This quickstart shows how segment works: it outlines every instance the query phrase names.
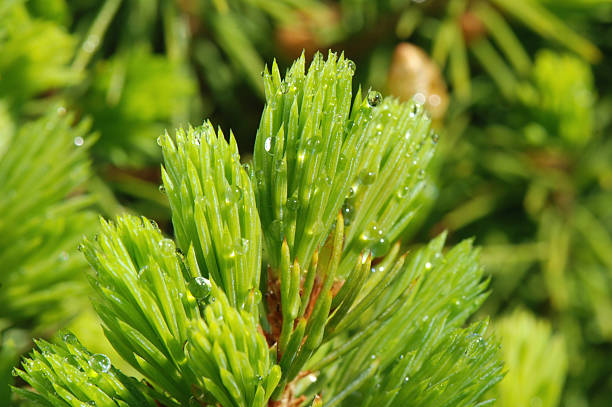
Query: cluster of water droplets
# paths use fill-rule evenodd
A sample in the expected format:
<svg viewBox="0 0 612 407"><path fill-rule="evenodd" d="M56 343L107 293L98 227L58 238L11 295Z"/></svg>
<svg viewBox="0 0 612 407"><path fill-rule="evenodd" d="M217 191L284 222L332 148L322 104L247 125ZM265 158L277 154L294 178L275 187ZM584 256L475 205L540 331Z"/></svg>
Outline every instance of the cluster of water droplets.
<svg viewBox="0 0 612 407"><path fill-rule="evenodd" d="M88 375L93 376L99 374L108 373L110 370L112 365L110 359L105 354L99 353L91 354L87 360L87 363L92 370ZM80 344L76 336L72 332L67 332L62 337L63 342L71 346L77 346ZM64 359L68 363L82 371L82 369L75 355L69 355Z"/></svg>

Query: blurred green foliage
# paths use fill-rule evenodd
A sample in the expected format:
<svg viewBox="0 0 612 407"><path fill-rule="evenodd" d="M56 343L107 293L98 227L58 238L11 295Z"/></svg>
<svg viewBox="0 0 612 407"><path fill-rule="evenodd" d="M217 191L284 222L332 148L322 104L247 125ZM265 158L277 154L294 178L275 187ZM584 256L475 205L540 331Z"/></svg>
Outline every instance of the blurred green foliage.
<svg viewBox="0 0 612 407"><path fill-rule="evenodd" d="M497 336L503 340L501 346L506 364L507 373L504 379L493 391L500 407L519 406L530 406L553 407L558 406L567 368L567 359L563 337L558 334L551 334L551 325L546 321L538 320L529 313L523 310L518 310L499 320L496 327Z"/></svg>
<svg viewBox="0 0 612 407"><path fill-rule="evenodd" d="M72 127L74 117L59 108L37 120L18 126L0 154L0 245L1 282L0 299L0 328L2 335L0 342L0 375L5 378L0 383L0 402L7 404L10 366L30 345L30 336L48 335L87 307L87 287L83 272L85 268L84 260L75 250L83 235L92 233L95 214L88 209L94 198L80 189L90 176L88 149L96 139L88 134L90 124L84 121Z"/></svg>

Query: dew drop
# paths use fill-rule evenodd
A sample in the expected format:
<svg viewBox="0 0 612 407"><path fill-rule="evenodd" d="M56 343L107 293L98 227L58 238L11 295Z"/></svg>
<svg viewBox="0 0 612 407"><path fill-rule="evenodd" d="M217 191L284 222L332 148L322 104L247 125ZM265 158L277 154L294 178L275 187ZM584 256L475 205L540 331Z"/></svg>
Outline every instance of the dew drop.
<svg viewBox="0 0 612 407"><path fill-rule="evenodd" d="M69 333L64 334L62 338L65 343L73 345L76 344L78 344L78 340L76 336L72 333L68 332Z"/></svg>
<svg viewBox="0 0 612 407"><path fill-rule="evenodd" d="M160 230L158 225L156 221L154 220L150 220L150 223L153 228L157 231L159 231Z"/></svg>
<svg viewBox="0 0 612 407"><path fill-rule="evenodd" d="M274 164L274 168L276 172L280 172L283 171L283 160L281 159L277 159L279 160L275 160Z"/></svg>
<svg viewBox="0 0 612 407"><path fill-rule="evenodd" d="M243 193L241 188L236 186L234 187L228 187L226 191L226 204L230 205L239 202L242 198Z"/></svg>
<svg viewBox="0 0 612 407"><path fill-rule="evenodd" d="M139 278L146 273L150 266L146 265L144 266L138 270L137 275Z"/></svg>
<svg viewBox="0 0 612 407"><path fill-rule="evenodd" d="M17 367L13 367L11 372L12 376L16 377L19 376L19 371Z"/></svg>
<svg viewBox="0 0 612 407"><path fill-rule="evenodd" d="M59 106L57 109L57 111L58 115L63 116L66 112L66 108L63 106Z"/></svg>
<svg viewBox="0 0 612 407"><path fill-rule="evenodd" d="M243 255L244 254L248 251L249 245L249 240L245 238L240 239L240 243L236 245L236 250L239 254Z"/></svg>
<svg viewBox="0 0 612 407"><path fill-rule="evenodd" d="M173 242L169 239L165 238L161 240L160 240L158 244L161 250L163 255L169 256L174 255L175 251L175 247Z"/></svg>
<svg viewBox="0 0 612 407"><path fill-rule="evenodd" d="M345 226L349 226L352 222L354 213L354 209L353 205L348 202L345 202L341 210L342 215L344 220L344 224Z"/></svg>
<svg viewBox="0 0 612 407"><path fill-rule="evenodd" d="M282 81L279 88L281 94L285 94L288 93L289 89L289 85L286 81Z"/></svg>
<svg viewBox="0 0 612 407"><path fill-rule="evenodd" d="M397 192L397 197L401 199L405 197L409 194L410 190L409 186L402 186Z"/></svg>
<svg viewBox="0 0 612 407"><path fill-rule="evenodd" d="M316 220L307 231L308 235L313 236L321 232L323 228L323 223L320 221L322 220Z"/></svg>
<svg viewBox="0 0 612 407"><path fill-rule="evenodd" d="M361 181L364 185L368 185L372 184L375 180L376 178L376 174L374 171L362 170L359 176L359 177Z"/></svg>
<svg viewBox="0 0 612 407"><path fill-rule="evenodd" d="M432 267L432 263L428 261L428 262L425 263L425 268L426 270L430 270Z"/></svg>
<svg viewBox="0 0 612 407"><path fill-rule="evenodd" d="M79 136L78 136L74 138L74 144L77 146L82 146L84 144L84 140L83 137Z"/></svg>
<svg viewBox="0 0 612 407"><path fill-rule="evenodd" d="M238 253L237 252L234 245L225 252L223 256L226 260L231 261L235 259Z"/></svg>
<svg viewBox="0 0 612 407"><path fill-rule="evenodd" d="M350 74L350 75L354 75L354 74L356 70L356 64L351 60L347 60L347 67Z"/></svg>
<svg viewBox="0 0 612 407"><path fill-rule="evenodd" d="M90 357L88 362L89 366L95 371L99 373L106 373L110 370L111 364L110 359L106 355L102 354L95 354Z"/></svg>
<svg viewBox="0 0 612 407"><path fill-rule="evenodd" d="M424 169L420 169L417 174L417 178L422 180L423 179L425 178L425 171Z"/></svg>
<svg viewBox="0 0 612 407"><path fill-rule="evenodd" d="M273 138L269 137L264 141L264 147L265 151L270 153L270 152L272 148L272 139Z"/></svg>
<svg viewBox="0 0 612 407"><path fill-rule="evenodd" d="M356 194L358 189L358 185L354 185L349 188L346 198L349 199L354 198Z"/></svg>
<svg viewBox="0 0 612 407"><path fill-rule="evenodd" d="M344 154L340 154L338 161L337 170L339 171L343 171L346 167L347 162L346 158Z"/></svg>
<svg viewBox="0 0 612 407"><path fill-rule="evenodd" d="M262 170L257 170L255 175L257 183L259 186L263 185L264 181L264 171Z"/></svg>
<svg viewBox="0 0 612 407"><path fill-rule="evenodd" d="M439 134L437 133L432 133L431 135L431 139L434 144L437 144L439 140Z"/></svg>
<svg viewBox="0 0 612 407"><path fill-rule="evenodd" d="M384 255L389 249L390 245L388 240L383 237L381 237L376 241L372 247L372 253L373 257L380 257Z"/></svg>
<svg viewBox="0 0 612 407"><path fill-rule="evenodd" d="M189 288L192 294L197 300L201 300L206 298L210 296L211 290L211 285L210 281L206 278L201 276L198 276L193 279L189 285Z"/></svg>
<svg viewBox="0 0 612 407"><path fill-rule="evenodd" d="M287 208L292 211L295 212L298 210L299 206L299 200L296 196L292 196L287 199Z"/></svg>
<svg viewBox="0 0 612 407"><path fill-rule="evenodd" d="M164 185L159 185L159 188L158 188L160 192L160 193L164 194L166 193L166 189L165 189Z"/></svg>
<svg viewBox="0 0 612 407"><path fill-rule="evenodd" d="M315 137L312 137L307 140L305 144L306 148L310 149L311 151L316 152L321 150L322 144L320 139Z"/></svg>
<svg viewBox="0 0 612 407"><path fill-rule="evenodd" d="M382 101L382 95L377 91L369 91L367 97L367 102L370 107L374 107L379 105Z"/></svg>
<svg viewBox="0 0 612 407"><path fill-rule="evenodd" d="M468 336L469 342L466 349L464 353L469 359L473 359L477 358L479 354L483 351L486 346L486 342L482 336L476 333L473 333Z"/></svg>
<svg viewBox="0 0 612 407"><path fill-rule="evenodd" d="M158 136L156 140L158 146L162 146L162 137L160 136Z"/></svg>
<svg viewBox="0 0 612 407"><path fill-rule="evenodd" d="M255 289L253 290L254 300L254 304L257 305L260 303L261 303L262 297L261 291L257 289Z"/></svg>

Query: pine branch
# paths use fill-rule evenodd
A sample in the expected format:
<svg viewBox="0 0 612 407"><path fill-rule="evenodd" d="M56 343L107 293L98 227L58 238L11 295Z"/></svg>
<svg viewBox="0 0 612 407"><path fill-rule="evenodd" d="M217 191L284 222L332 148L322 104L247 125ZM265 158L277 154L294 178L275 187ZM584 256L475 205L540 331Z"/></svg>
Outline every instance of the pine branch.
<svg viewBox="0 0 612 407"><path fill-rule="evenodd" d="M157 394L143 383L124 375L114 367L106 356L101 354L93 354L83 347L71 332L63 332L62 342L56 345L43 341L36 341L38 350L33 350L30 357L23 365L23 369L14 369L13 374L22 378L39 392L35 393L14 387L15 392L36 405L52 407L79 406L96 406L100 407L113 406L159 406L156 401L165 402L163 396ZM88 400L83 402L78 400Z"/></svg>
<svg viewBox="0 0 612 407"><path fill-rule="evenodd" d="M370 91L365 99L351 96L354 63L331 53L326 60L317 55L307 70L304 56L299 58L282 81L276 64L263 74L267 100L257 137L252 170L241 167L234 137L226 141L221 130L215 133L210 123L159 138L164 157L163 183L170 202L176 242L162 235L156 225L143 217L121 216L114 222L101 221L101 233L85 241L81 248L94 271L88 277L95 292L94 305L103 322L105 334L120 356L142 374L154 400L165 405L298 406L312 399L314 405L354 405L355 399L366 405L404 405L417 399L419 405L474 405L501 376L495 340L484 339L486 322L460 328L484 300L486 284L469 240L443 254L444 235L424 247L402 255L399 239L426 198L422 194L428 164L438 139L429 133L430 121L416 102L403 104ZM75 406L92 401L122 400L103 385L120 373L109 368L99 372L102 381L92 386L88 374L69 369L64 348L41 343L42 355L35 352L18 373L38 391L36 395L19 390L25 397L53 402L59 397ZM70 384L54 373L70 370L76 375ZM92 363L110 364L107 356L97 355ZM260 289L267 294L263 305ZM270 265L261 267L262 257Z"/></svg>

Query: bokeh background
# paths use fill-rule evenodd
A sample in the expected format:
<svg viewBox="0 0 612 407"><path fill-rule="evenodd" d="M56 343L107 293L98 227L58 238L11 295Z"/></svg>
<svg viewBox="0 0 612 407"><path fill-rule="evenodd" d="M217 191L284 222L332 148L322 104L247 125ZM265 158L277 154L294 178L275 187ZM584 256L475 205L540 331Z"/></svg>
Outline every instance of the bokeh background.
<svg viewBox="0 0 612 407"><path fill-rule="evenodd" d="M448 229L450 245L466 237L474 237L490 280L490 296L478 317L491 316L499 338L509 374L496 391L498 405L538 407L612 406L612 0L1 0L0 5L0 401L0 405L22 404L10 395L8 384L23 386L10 373L20 356L31 349L33 337L57 338L59 328L70 327L93 349L107 349L90 307L84 274L85 264L77 249L81 236L95 234L95 218L129 211L153 218L170 234L168 202L160 189L160 151L155 140L163 131L207 119L236 135L244 161L248 161L263 105L262 69L276 59L283 71L296 56L331 50L342 52L356 63L355 84L381 91L385 95L422 102L433 118L439 139L437 156L429 174L428 201L421 218L415 221L402 241L409 246Z"/></svg>

